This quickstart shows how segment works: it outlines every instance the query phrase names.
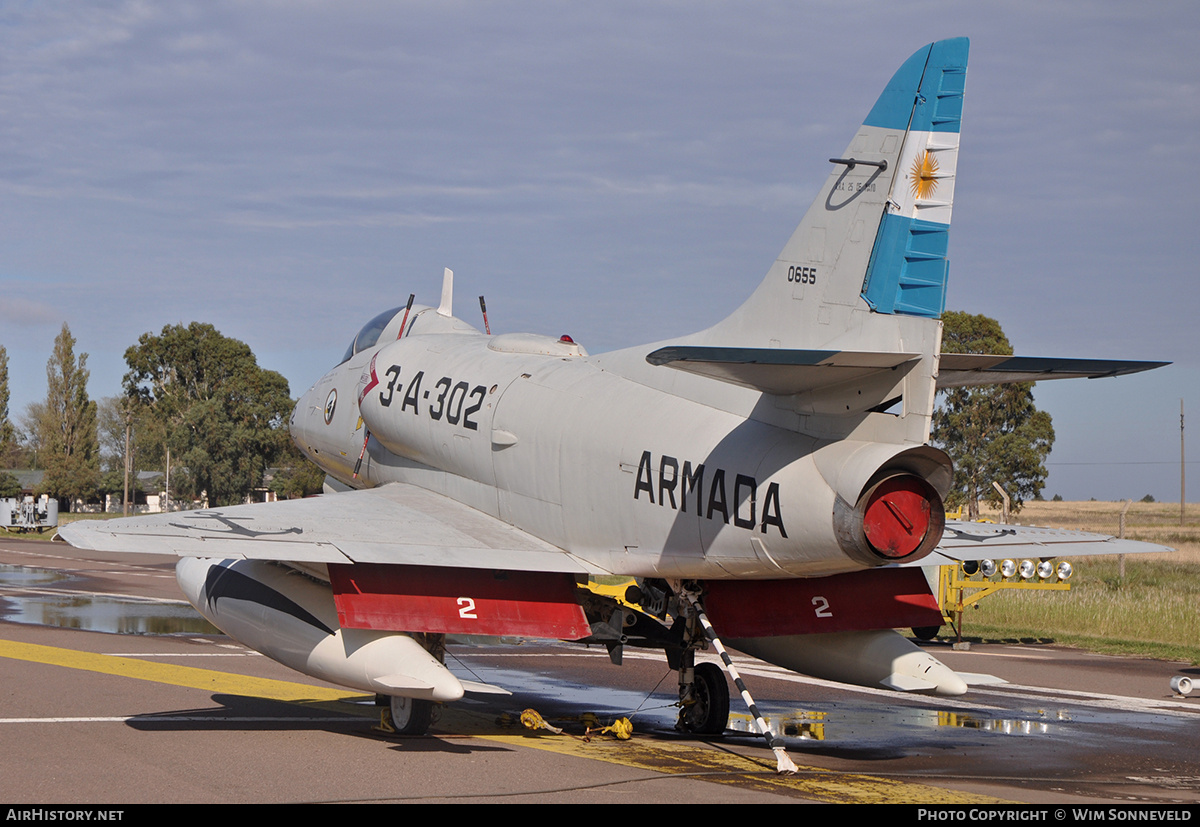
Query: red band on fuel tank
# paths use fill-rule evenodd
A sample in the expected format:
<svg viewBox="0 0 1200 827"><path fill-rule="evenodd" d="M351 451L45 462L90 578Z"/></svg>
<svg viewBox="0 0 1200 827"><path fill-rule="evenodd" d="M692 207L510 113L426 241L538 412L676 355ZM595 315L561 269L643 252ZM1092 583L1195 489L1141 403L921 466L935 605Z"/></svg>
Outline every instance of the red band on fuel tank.
<svg viewBox="0 0 1200 827"><path fill-rule="evenodd" d="M589 636L590 627L576 597L577 589L573 575L535 572L499 572L490 570L373 564L332 565L328 567L340 624L345 628L416 632L522 636L570 640Z"/></svg>
<svg viewBox="0 0 1200 827"><path fill-rule="evenodd" d="M888 568L817 578L776 581L706 581L704 604L714 626L724 636L732 638L758 637L930 626L942 626L942 613L920 568Z"/></svg>

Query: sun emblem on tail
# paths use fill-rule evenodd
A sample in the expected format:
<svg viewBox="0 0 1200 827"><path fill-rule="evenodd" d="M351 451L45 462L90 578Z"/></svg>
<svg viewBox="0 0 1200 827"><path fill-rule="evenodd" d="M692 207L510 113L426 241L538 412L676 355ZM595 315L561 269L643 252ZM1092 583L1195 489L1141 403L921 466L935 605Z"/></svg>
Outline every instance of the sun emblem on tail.
<svg viewBox="0 0 1200 827"><path fill-rule="evenodd" d="M933 195L938 185L937 174L939 169L937 160L928 149L914 159L909 175L911 182L911 192L917 199L927 199Z"/></svg>

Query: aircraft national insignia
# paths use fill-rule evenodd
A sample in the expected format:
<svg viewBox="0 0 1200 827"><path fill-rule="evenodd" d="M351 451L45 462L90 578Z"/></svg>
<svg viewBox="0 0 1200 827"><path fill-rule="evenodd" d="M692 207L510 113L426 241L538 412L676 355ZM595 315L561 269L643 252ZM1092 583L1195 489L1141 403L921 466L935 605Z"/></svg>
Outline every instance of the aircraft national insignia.
<svg viewBox="0 0 1200 827"><path fill-rule="evenodd" d="M939 166L936 159L928 149L914 159L909 175L911 182L910 188L913 195L920 199L929 199L935 192L938 184L937 177Z"/></svg>
<svg viewBox="0 0 1200 827"><path fill-rule="evenodd" d="M331 424L335 411L337 399L337 392L335 387L330 392L327 398L324 409L324 420L327 425Z"/></svg>

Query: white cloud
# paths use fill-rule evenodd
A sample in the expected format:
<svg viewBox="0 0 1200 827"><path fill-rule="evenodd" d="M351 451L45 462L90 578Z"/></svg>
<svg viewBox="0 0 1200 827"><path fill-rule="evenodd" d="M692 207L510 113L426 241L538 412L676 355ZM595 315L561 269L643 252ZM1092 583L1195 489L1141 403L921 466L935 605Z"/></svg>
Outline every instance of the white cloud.
<svg viewBox="0 0 1200 827"><path fill-rule="evenodd" d="M48 304L7 295L0 299L0 322L6 327L11 326L24 328L61 324L62 313ZM0 285L0 293L5 293L4 285Z"/></svg>

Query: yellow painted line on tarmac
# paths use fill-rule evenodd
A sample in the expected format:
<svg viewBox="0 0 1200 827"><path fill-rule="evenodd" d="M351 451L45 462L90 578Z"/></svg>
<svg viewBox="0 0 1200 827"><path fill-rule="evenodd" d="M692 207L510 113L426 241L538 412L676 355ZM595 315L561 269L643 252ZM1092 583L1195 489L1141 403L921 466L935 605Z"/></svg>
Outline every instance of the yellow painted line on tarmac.
<svg viewBox="0 0 1200 827"><path fill-rule="evenodd" d="M495 734L496 727L475 723L476 737L513 746L537 749L574 757L587 758L669 775L683 776L822 803L933 804L955 805L1012 803L997 798L863 774L838 772L822 768L798 765L798 773L790 776L778 775L773 757L765 752L762 758L739 755L717 744L634 736L632 740L620 741L608 736L595 736L588 743L574 736L515 730L510 734ZM448 707L440 723L456 732L473 729L468 717Z"/></svg>
<svg viewBox="0 0 1200 827"><path fill-rule="evenodd" d="M289 702L342 700L354 692L350 690L338 690L285 681L241 675L193 667L152 662L130 658L0 639L0 657L58 666L226 694L242 695Z"/></svg>
<svg viewBox="0 0 1200 827"><path fill-rule="evenodd" d="M493 722L453 707L446 707L437 729L512 746L536 749L568 756L597 760L648 771L734 785L738 787L827 803L987 804L1004 800L858 773L844 773L800 765L798 775L778 776L772 759L747 757L710 744L635 736L631 741L619 741L607 736L595 736L589 743L575 737L516 730L504 735ZM0 639L0 657L222 693L299 703L342 701L354 692L257 677Z"/></svg>

